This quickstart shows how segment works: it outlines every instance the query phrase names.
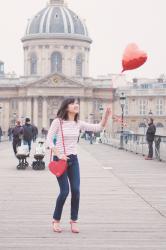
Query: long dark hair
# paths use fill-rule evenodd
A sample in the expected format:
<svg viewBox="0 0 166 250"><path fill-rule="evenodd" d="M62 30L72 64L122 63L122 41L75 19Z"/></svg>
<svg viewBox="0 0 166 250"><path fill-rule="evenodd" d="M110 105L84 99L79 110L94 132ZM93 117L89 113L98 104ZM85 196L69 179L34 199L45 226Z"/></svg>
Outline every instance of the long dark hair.
<svg viewBox="0 0 166 250"><path fill-rule="evenodd" d="M69 104L74 104L76 100L77 101L79 102L79 98L71 97L69 97L65 99L64 98L63 102L62 102L60 107L57 113L57 117L62 119L63 120L68 120L68 113L67 109ZM76 114L74 118L74 122L75 121L77 122L79 118L79 114Z"/></svg>

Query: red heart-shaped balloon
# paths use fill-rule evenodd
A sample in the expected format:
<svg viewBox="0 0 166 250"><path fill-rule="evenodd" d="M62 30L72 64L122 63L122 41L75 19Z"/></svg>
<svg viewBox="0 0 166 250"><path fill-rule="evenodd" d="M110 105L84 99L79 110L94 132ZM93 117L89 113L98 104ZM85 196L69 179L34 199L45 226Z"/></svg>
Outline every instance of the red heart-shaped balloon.
<svg viewBox="0 0 166 250"><path fill-rule="evenodd" d="M137 45L132 43L133 44L129 44L126 48L123 56L122 63L123 68L122 72L126 71L127 70L132 70L137 68L141 66L146 62L148 57L147 55L148 54L143 51L139 50L138 46Z"/></svg>

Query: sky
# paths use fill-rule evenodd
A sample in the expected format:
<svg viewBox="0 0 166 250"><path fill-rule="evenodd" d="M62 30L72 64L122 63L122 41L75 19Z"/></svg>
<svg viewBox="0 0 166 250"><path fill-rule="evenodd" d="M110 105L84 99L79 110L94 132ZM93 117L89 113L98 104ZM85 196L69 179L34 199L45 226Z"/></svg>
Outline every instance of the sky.
<svg viewBox="0 0 166 250"><path fill-rule="evenodd" d="M67 0L69 7L83 19L85 19L91 37L93 41L91 48L90 63L90 76L95 77L99 75L116 74L120 73L122 68L121 67L122 56L125 48L129 43L136 43L141 49L148 53L148 61L140 68L126 73L128 78L139 77L146 77L151 78L158 77L162 74L166 74L166 0L82 0ZM47 0L0 0L0 30L1 34L0 39L0 60L5 61L5 71L10 72L14 71L19 75L23 75L23 53L21 39L24 35L28 19L46 6Z"/></svg>

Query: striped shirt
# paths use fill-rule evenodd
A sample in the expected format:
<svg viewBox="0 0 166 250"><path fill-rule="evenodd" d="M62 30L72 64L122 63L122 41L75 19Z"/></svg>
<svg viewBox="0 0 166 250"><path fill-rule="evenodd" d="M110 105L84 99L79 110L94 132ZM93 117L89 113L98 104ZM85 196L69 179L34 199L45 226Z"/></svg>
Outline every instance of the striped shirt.
<svg viewBox="0 0 166 250"><path fill-rule="evenodd" d="M62 126L64 136L64 140L66 152L66 155L70 155L72 154L76 155L77 153L77 143L79 135L80 130L83 131L87 131L98 132L102 131L103 128L101 124L92 124L82 121L74 122L76 121L63 121ZM58 118L56 118L52 123L50 128L48 132L47 139L47 144L50 148L54 148L55 147L60 155L60 156L64 154L64 150L63 146L62 137L61 131L60 122ZM53 140L53 139L56 134L56 138L57 136L56 146L54 145Z"/></svg>

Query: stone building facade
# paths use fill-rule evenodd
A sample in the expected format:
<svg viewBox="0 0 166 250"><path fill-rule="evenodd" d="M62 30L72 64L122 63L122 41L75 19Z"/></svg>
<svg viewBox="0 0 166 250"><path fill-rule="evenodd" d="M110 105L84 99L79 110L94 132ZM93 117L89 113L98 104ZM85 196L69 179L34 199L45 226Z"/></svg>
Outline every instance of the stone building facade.
<svg viewBox="0 0 166 250"><path fill-rule="evenodd" d="M26 117L29 117L34 125L38 126L39 130L43 128L48 129L51 122L55 117L59 106L64 97L71 96L79 97L80 103L80 117L85 120L94 122L98 122L102 116L100 112L109 103L113 93L110 89L112 85L111 81L104 86L99 84L100 82L89 77L89 58L90 48L92 41L90 37L85 23L71 10L66 6L63 0L50 0L47 6L29 20L24 37L22 39L24 54L24 76L19 78L5 75L3 62L0 63L0 125L5 133L9 126L14 126L16 120L21 120L23 124Z"/></svg>
<svg viewBox="0 0 166 250"><path fill-rule="evenodd" d="M38 126L39 130L43 128L48 129L52 121L55 117L59 106L64 97L71 96L79 98L80 104L80 118L90 122L99 122L103 111L106 106L111 105L112 111L112 118L109 122L107 128L109 133L114 134L121 130L121 123L114 119L116 116L119 120L121 116L121 110L119 100L120 93L124 92L127 98L125 108L125 130L137 133L145 133L146 129L146 120L151 115L154 117L157 128L157 133L162 134L166 134L166 79L153 80L147 79L135 79L132 84L127 82L124 75L114 75L102 76L96 79L89 77L89 57L92 41L90 37L85 23L71 10L65 5L64 0L49 0L48 5L29 20L24 37L22 39L24 55L24 76L18 78L12 74L8 75L5 74L4 63L0 60L0 125L5 133L7 133L8 128L15 125L16 120L20 120L23 123L26 117L29 117L34 125Z"/></svg>
<svg viewBox="0 0 166 250"><path fill-rule="evenodd" d="M125 130L140 134L145 134L147 127L147 122L148 118L152 117L157 128L157 135L166 135L166 79L155 79L151 80L149 79L139 80L134 79L134 82L129 84L125 87L117 89L114 98L114 113L120 117L122 113L119 100L120 93L124 93L126 97L126 102L124 112L124 116ZM121 124L113 120L113 132L120 131Z"/></svg>

